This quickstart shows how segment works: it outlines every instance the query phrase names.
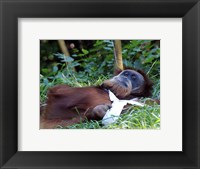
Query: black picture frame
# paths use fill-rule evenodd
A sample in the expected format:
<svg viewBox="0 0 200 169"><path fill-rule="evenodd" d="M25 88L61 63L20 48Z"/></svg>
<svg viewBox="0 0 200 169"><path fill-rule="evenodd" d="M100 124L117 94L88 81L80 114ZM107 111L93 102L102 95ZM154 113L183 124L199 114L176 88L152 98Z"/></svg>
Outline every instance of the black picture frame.
<svg viewBox="0 0 200 169"><path fill-rule="evenodd" d="M0 0L0 95L0 152L0 164L1 168L90 168L188 168L200 168L200 116L199 109L200 63L200 4L199 0L112 0L114 1L106 0L51 0ZM41 17L45 18L82 17L130 17L147 17L168 18L181 17L183 20L183 110L183 152L22 152L18 151L18 74L18 18L39 18ZM177 97L173 92L171 97Z"/></svg>

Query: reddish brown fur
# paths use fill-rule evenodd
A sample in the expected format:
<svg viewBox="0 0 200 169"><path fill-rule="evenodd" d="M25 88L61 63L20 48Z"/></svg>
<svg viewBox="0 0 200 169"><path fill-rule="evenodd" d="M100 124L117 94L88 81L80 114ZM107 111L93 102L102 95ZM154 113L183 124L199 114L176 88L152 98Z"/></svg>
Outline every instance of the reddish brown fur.
<svg viewBox="0 0 200 169"><path fill-rule="evenodd" d="M97 105L102 105L106 104L111 105L111 101L110 101L108 93L102 86L100 87L90 87L76 88L70 87L66 85L59 85L52 88L48 91L48 95L47 105L41 115L40 124L40 128L53 128L59 125L64 126L72 125L72 124L80 122L80 120L84 120L90 118L91 112ZM150 95L150 91L152 87L152 83L142 71L137 71L141 74L142 74L145 80L145 89L142 93L135 95L130 95L130 98L143 96L144 97L148 96ZM118 91L119 93L122 91Z"/></svg>
<svg viewBox="0 0 200 169"><path fill-rule="evenodd" d="M139 93L141 94L137 96L147 97L151 96L151 92L153 84L152 82L143 71L139 70L136 71L138 72L143 75L143 76L145 80L145 90L141 93Z"/></svg>
<svg viewBox="0 0 200 169"><path fill-rule="evenodd" d="M88 111L92 109L97 105L103 104L110 103L109 98L106 91L103 90L97 87L92 87L76 88L72 88L68 86L64 85L60 85L50 89L48 95L47 107L46 111L49 112L46 116L49 119L60 119L58 118L66 119L70 119L80 115L81 113L87 114Z"/></svg>
<svg viewBox="0 0 200 169"><path fill-rule="evenodd" d="M48 96L47 105L44 112L41 117L41 124L40 128L52 128L52 126L58 125L58 124L66 126L75 123L80 122L80 117L83 121L88 115L88 113L90 113L92 109L98 105L105 104L111 104L107 91L103 89L100 87L93 87L73 88L66 85L59 85L49 89Z"/></svg>

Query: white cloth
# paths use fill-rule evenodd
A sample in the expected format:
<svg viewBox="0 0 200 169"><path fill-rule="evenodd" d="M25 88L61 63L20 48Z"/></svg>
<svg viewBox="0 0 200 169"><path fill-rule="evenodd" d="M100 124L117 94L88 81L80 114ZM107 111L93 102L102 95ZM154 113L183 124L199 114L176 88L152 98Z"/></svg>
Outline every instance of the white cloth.
<svg viewBox="0 0 200 169"><path fill-rule="evenodd" d="M109 89L109 95L110 99L113 103L112 102L112 107L108 110L107 111L105 115L102 120L102 124L105 126L106 126L115 122L119 117L121 113L123 108L126 104L130 104L140 106L144 106L144 104L137 102L133 99L131 100L119 100Z"/></svg>

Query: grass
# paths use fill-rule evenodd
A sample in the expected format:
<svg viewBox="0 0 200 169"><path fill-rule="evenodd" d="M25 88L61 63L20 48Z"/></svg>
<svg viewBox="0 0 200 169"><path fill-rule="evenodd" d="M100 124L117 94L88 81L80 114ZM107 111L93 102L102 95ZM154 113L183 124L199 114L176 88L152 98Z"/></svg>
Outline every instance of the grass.
<svg viewBox="0 0 200 169"><path fill-rule="evenodd" d="M60 128L65 129L159 129L160 127L160 106L155 103L155 104L151 106L147 105L143 107L139 107L131 106L128 108L128 110L123 111L123 115L122 113L116 123L111 124L108 126L103 126L101 125L101 121L89 121L83 122L79 124L75 124L71 126Z"/></svg>
<svg viewBox="0 0 200 169"><path fill-rule="evenodd" d="M100 121L86 121L66 127L57 126L59 127L57 128L66 129L159 129L160 127L160 105L154 102L150 102L150 105L149 102L150 98L143 98L139 101L144 103L148 102L149 103L144 106L145 107L129 106L124 110L123 111L116 123L111 124L108 126L102 126L102 122ZM74 74L68 74L68 76L64 75L64 73L60 72L54 76L49 78L48 79L42 76L40 78L40 96L41 104L45 103L45 102L47 98L46 94L49 88L58 84L66 84L70 86L77 87L91 86L92 85L94 86L102 84L102 82L106 79L110 78L111 77L102 76L93 78L89 77L86 75L82 76ZM160 81L158 77L156 76L152 76L151 79L153 80L154 84L152 94L152 98L155 99L159 99L160 95Z"/></svg>

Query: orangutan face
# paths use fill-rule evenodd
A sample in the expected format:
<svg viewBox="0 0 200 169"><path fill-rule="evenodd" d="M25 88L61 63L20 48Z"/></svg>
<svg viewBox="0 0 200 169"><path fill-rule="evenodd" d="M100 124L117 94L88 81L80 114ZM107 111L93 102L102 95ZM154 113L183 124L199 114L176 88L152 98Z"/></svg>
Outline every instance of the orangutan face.
<svg viewBox="0 0 200 169"><path fill-rule="evenodd" d="M124 98L128 96L128 95L132 95L142 93L144 89L145 81L143 75L138 72L134 70L128 70L130 69L122 71L120 74L119 74L108 80L104 81L103 86L104 87L110 90L117 96L120 98Z"/></svg>

